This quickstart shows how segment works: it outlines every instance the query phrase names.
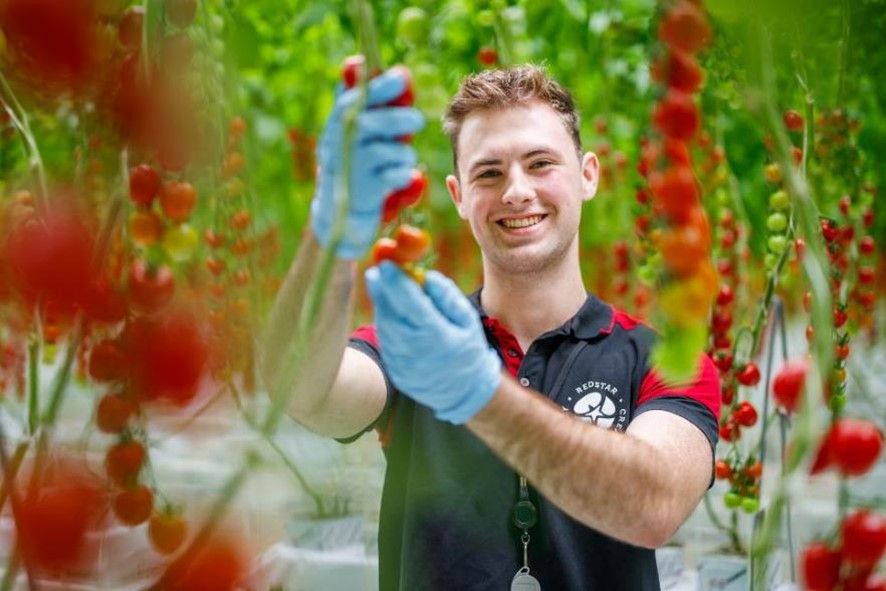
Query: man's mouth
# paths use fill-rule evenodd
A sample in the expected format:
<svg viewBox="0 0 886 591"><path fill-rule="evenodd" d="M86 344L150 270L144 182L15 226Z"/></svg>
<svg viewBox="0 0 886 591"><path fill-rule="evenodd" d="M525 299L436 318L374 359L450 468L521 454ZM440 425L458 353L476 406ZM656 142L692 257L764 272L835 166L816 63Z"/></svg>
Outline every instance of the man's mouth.
<svg viewBox="0 0 886 591"><path fill-rule="evenodd" d="M518 229L533 226L541 222L547 215L531 215L533 216L528 216L516 218L509 218L498 220L497 223L502 226L509 229Z"/></svg>

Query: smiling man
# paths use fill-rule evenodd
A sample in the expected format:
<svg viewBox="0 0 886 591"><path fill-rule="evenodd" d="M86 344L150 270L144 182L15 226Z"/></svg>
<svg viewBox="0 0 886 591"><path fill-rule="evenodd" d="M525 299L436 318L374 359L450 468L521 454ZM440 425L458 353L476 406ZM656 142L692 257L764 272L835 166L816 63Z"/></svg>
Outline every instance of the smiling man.
<svg viewBox="0 0 886 591"><path fill-rule="evenodd" d="M654 548L666 542L692 511L711 482L719 409L717 374L709 358L699 359L696 380L683 385L665 385L650 364L653 331L585 291L581 276L578 236L582 205L597 191L597 157L581 150L577 113L569 94L537 67L485 71L464 80L442 123L453 144L454 170L446 184L459 215L470 225L483 257L484 285L467 298L444 276L430 271L424 290L389 263L367 270L366 279L375 309L374 325L356 330L345 347L356 258L368 249L386 192L405 184L415 155L395 139L418 128L421 119L410 108L375 108L362 113L354 160L366 166L354 176L348 242L341 246L331 295L321 315L322 334L311 352L312 378L294 385L292 416L313 430L348 442L373 427L380 432L387 462L379 535L380 589L609 589L659 589ZM269 350L285 351L305 282L320 245L328 243L325 173L338 166L336 112L332 113L320 150L321 175L312 211L313 237L309 235L277 301L269 335ZM403 90L395 74L384 74L370 84L369 104L382 105ZM283 352L267 355L265 378L279 385L285 358ZM344 93L338 104L354 100Z"/></svg>

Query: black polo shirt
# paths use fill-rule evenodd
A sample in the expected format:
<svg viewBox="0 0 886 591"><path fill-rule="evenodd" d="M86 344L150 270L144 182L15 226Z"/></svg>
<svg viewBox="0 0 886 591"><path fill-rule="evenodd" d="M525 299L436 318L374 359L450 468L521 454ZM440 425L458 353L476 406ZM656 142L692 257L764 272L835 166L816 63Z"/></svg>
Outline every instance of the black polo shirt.
<svg viewBox="0 0 886 591"><path fill-rule="evenodd" d="M518 495L518 475L466 428L435 419L432 411L398 392L385 375L389 393L383 414L365 430L378 429L387 463L381 506L379 535L380 591L453 590L463 591L506 590L522 562L522 547L509 515ZM717 370L705 355L694 383L680 388L667 387L650 368L650 350L655 337L649 328L591 295L572 320L536 339L525 353L508 329L482 311L478 291L469 297L483 321L488 342L499 352L506 367L524 385L547 396L579 419L622 432L634 417L648 410L665 410L686 418L703 432L714 449L719 415L719 387ZM538 523L530 530L529 559L532 574L539 579L542 589L567 591L660 589L654 551L618 541L581 524L532 490L533 499L539 509ZM349 344L373 358L383 370L374 326L357 329ZM615 511L631 511L622 498L598 499ZM595 478L592 471L574 478ZM360 434L342 441L354 441Z"/></svg>

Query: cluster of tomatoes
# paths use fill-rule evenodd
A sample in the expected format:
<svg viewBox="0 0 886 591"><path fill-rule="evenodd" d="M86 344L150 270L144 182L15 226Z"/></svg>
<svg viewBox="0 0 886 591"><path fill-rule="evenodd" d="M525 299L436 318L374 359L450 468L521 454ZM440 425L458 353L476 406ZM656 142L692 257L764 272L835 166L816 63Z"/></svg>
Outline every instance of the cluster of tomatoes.
<svg viewBox="0 0 886 591"><path fill-rule="evenodd" d="M830 591L838 589L845 591L880 591L886 587L886 580L882 575L875 572L876 566L886 549L886 518L867 509L859 509L849 514L842 520L839 530L839 538L833 544L826 541L815 541L805 547L801 556L801 566L805 588L811 591Z"/></svg>
<svg viewBox="0 0 886 591"><path fill-rule="evenodd" d="M717 460L715 467L715 475L717 479L728 480L730 484L730 490L724 494L724 504L731 509L740 508L747 513L753 514L759 510L760 482L763 470L763 464L751 454L746 460L741 461L736 458L731 460L723 459Z"/></svg>
<svg viewBox="0 0 886 591"><path fill-rule="evenodd" d="M297 128L291 128L288 133L288 137L292 150L293 173L296 180L302 182L314 181L316 168L315 150L316 146L316 137L304 131Z"/></svg>

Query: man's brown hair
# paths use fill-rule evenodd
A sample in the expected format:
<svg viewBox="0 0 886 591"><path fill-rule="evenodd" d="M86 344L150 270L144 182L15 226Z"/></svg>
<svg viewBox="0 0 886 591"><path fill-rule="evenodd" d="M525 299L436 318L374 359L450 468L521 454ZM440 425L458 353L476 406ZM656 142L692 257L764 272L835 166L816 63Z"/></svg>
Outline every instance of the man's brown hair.
<svg viewBox="0 0 886 591"><path fill-rule="evenodd" d="M525 104L536 100L548 105L558 113L566 129L572 138L579 156L582 150L579 129L580 117L570 93L558 83L549 77L541 67L532 65L525 65L510 68L487 70L465 77L442 119L443 130L451 141L455 171L458 175L457 160L457 144L463 121L470 114L476 111L510 107Z"/></svg>

